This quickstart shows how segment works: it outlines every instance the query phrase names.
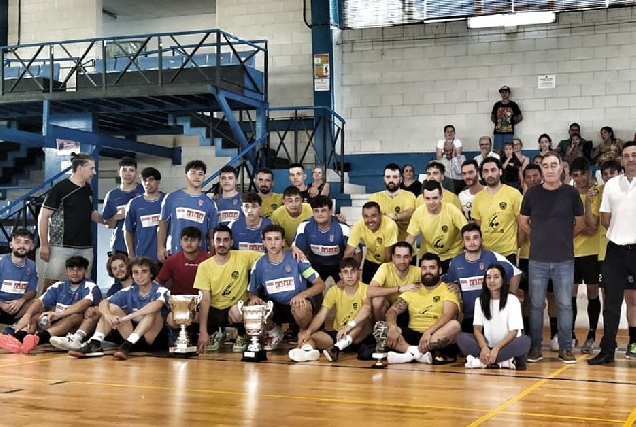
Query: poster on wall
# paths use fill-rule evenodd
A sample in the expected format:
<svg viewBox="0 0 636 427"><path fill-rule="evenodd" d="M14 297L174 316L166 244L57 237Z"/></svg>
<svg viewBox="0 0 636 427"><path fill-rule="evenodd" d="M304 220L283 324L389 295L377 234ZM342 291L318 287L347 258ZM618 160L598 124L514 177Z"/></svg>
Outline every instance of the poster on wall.
<svg viewBox="0 0 636 427"><path fill-rule="evenodd" d="M556 80L555 75L542 75L538 76L538 89L550 89L555 88L556 84Z"/></svg>
<svg viewBox="0 0 636 427"><path fill-rule="evenodd" d="M80 143L75 141L60 139L56 139L57 151L57 155L70 155L73 153L80 153Z"/></svg>
<svg viewBox="0 0 636 427"><path fill-rule="evenodd" d="M330 91L330 61L329 54L314 54L314 91Z"/></svg>

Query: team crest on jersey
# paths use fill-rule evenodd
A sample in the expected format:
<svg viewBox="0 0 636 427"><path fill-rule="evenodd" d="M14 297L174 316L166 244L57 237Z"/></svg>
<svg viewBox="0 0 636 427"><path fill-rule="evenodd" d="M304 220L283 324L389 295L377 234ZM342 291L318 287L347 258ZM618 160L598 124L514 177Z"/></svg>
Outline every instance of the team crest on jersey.
<svg viewBox="0 0 636 427"><path fill-rule="evenodd" d="M440 296L434 296L433 298L433 302L435 303L439 303L440 299Z"/></svg>
<svg viewBox="0 0 636 427"><path fill-rule="evenodd" d="M291 267L288 263L286 266L285 264L285 271L288 273L292 272L291 271Z"/></svg>
<svg viewBox="0 0 636 427"><path fill-rule="evenodd" d="M203 206L203 202L204 204L203 200L199 200L198 202L198 206L200 207Z"/></svg>
<svg viewBox="0 0 636 427"><path fill-rule="evenodd" d="M376 241L378 244L382 244L383 240L382 241L382 237L378 237L377 236Z"/></svg>
<svg viewBox="0 0 636 427"><path fill-rule="evenodd" d="M233 205L237 205L238 203L238 201L239 200L235 199L232 201Z"/></svg>
<svg viewBox="0 0 636 427"><path fill-rule="evenodd" d="M501 209L501 210L505 210L507 206L507 203L505 202L501 202L500 201L499 206Z"/></svg>
<svg viewBox="0 0 636 427"><path fill-rule="evenodd" d="M329 241L332 242L334 241L334 236L332 233L329 237Z"/></svg>
<svg viewBox="0 0 636 427"><path fill-rule="evenodd" d="M277 204L273 204L271 205L272 209L272 210L276 210L279 206Z"/></svg>
<svg viewBox="0 0 636 427"><path fill-rule="evenodd" d="M448 231L448 226L444 225L441 228L442 232L447 233Z"/></svg>
<svg viewBox="0 0 636 427"><path fill-rule="evenodd" d="M395 213L398 214L399 214L401 210L400 206L396 206L394 209Z"/></svg>
<svg viewBox="0 0 636 427"><path fill-rule="evenodd" d="M29 267L28 266L25 270L25 272L27 276L30 275L31 275L31 271Z"/></svg>
<svg viewBox="0 0 636 427"><path fill-rule="evenodd" d="M480 262L479 264L479 268L480 270L484 270L485 266L483 262Z"/></svg>
<svg viewBox="0 0 636 427"><path fill-rule="evenodd" d="M239 272L236 270L235 270L231 273L231 277L234 279L237 279L239 276Z"/></svg>
<svg viewBox="0 0 636 427"><path fill-rule="evenodd" d="M352 304L352 308L355 310L359 309L358 308L358 304L359 303L355 302Z"/></svg>

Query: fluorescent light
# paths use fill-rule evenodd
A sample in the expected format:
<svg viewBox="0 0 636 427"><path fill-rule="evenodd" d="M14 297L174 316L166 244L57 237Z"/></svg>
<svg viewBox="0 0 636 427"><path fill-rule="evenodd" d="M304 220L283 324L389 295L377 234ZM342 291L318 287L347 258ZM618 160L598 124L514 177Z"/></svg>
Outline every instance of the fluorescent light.
<svg viewBox="0 0 636 427"><path fill-rule="evenodd" d="M520 12L522 13L502 14L478 16L468 18L468 28L508 27L526 25L553 23L556 19L556 14L553 12Z"/></svg>

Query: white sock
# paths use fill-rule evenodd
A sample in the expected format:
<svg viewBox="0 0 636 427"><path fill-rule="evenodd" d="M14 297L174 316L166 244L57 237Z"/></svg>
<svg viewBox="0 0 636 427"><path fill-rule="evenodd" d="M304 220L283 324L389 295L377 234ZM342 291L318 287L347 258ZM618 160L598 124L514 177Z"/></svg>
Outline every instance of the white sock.
<svg viewBox="0 0 636 427"><path fill-rule="evenodd" d="M335 346L341 350L343 350L354 342L350 335L345 335L345 337L339 341L334 344Z"/></svg>
<svg viewBox="0 0 636 427"><path fill-rule="evenodd" d="M422 354L417 346L409 346L407 350L407 352L412 354L413 355L413 359L415 360L419 359L422 355Z"/></svg>
<svg viewBox="0 0 636 427"><path fill-rule="evenodd" d="M140 339L139 335L133 332L134 333L131 333L127 339L131 344L136 344L139 340Z"/></svg>
<svg viewBox="0 0 636 427"><path fill-rule="evenodd" d="M414 360L413 356L414 355L407 351L406 353L390 352L388 352L387 356L387 360L389 364L397 364L408 363Z"/></svg>
<svg viewBox="0 0 636 427"><path fill-rule="evenodd" d="M105 338L105 334L100 332L96 332L91 339L95 340L101 343L104 339Z"/></svg>
<svg viewBox="0 0 636 427"><path fill-rule="evenodd" d="M415 360L420 363L431 364L432 364L433 360L431 352L427 352L423 354L418 358L416 359Z"/></svg>
<svg viewBox="0 0 636 427"><path fill-rule="evenodd" d="M84 340L85 339L87 335L86 332L80 329L78 329L75 333L74 335L78 337L80 340Z"/></svg>

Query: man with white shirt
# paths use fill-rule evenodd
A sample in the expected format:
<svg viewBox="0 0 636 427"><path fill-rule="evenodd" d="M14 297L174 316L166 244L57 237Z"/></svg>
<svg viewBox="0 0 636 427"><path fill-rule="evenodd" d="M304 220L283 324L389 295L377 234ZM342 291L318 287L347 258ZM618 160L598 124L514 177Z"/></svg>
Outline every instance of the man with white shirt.
<svg viewBox="0 0 636 427"><path fill-rule="evenodd" d="M461 171L461 175L466 187L463 191L460 192L458 196L462 210L467 220L472 222L472 217L471 213L473 200L476 194L481 191L484 187L480 181L479 172L479 165L474 159L472 160L467 160L462 164Z"/></svg>
<svg viewBox="0 0 636 427"><path fill-rule="evenodd" d="M479 141L480 154L475 157L474 159L480 167L484 159L488 157L495 157L496 159L500 159L500 157L497 153L492 150L492 142L490 137L486 136L482 136Z"/></svg>

